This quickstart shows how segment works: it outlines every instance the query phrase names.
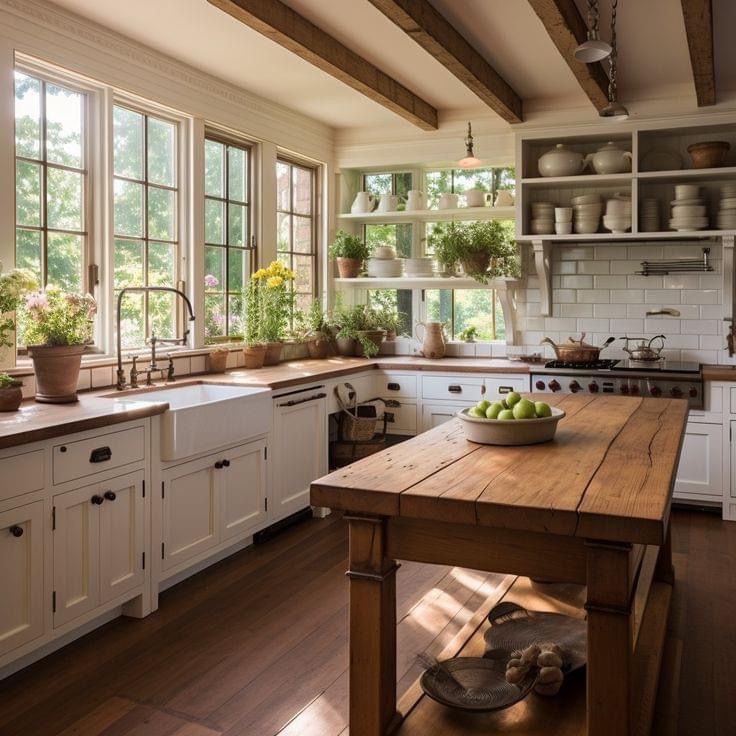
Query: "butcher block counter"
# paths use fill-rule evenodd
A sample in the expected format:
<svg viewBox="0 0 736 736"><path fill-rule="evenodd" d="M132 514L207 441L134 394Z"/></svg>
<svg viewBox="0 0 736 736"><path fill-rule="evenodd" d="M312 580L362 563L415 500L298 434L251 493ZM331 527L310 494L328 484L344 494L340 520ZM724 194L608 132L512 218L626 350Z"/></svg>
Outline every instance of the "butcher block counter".
<svg viewBox="0 0 736 736"><path fill-rule="evenodd" d="M484 446L468 442L457 419L313 482L310 503L343 511L349 524L350 634L350 736L381 736L395 732L405 736L455 736L510 732L534 736L586 733L590 736L626 736L649 733L674 574L672 568L669 529L672 490L687 418L686 401L610 396L537 396L566 411L553 442L525 447ZM565 683L559 698L530 697L507 711L470 716L445 709L414 688L397 706L395 695L396 625L395 570L400 559L489 570L554 582L580 590L588 631L588 667L576 700L573 683ZM482 617L450 656L476 648ZM512 587L529 586L529 580L519 577Z"/></svg>

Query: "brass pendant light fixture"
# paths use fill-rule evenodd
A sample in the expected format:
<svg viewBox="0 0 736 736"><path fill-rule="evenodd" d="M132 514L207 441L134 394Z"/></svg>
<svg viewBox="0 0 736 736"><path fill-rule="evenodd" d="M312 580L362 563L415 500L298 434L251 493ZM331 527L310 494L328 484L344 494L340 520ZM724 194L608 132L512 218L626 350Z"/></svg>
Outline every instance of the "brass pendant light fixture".
<svg viewBox="0 0 736 736"><path fill-rule="evenodd" d="M600 39L599 32L599 17L598 0L588 0L587 35L587 40L578 46L574 51L574 55L577 60L583 63L590 64L602 61L609 57L612 49L611 45Z"/></svg>
<svg viewBox="0 0 736 736"><path fill-rule="evenodd" d="M458 167L465 169L474 168L480 166L482 162L475 156L473 147L474 143L472 133L471 123L468 122L467 136L464 140L466 151L466 155L457 162Z"/></svg>

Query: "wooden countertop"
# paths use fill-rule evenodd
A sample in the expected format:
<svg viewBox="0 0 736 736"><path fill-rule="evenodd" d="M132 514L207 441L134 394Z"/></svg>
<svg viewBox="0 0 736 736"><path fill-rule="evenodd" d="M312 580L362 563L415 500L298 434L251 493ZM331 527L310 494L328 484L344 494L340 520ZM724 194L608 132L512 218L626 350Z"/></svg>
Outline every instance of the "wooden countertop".
<svg viewBox="0 0 736 736"><path fill-rule="evenodd" d="M718 365L703 365L703 379L706 381L722 381L727 382L729 381L736 382L736 366Z"/></svg>
<svg viewBox="0 0 736 736"><path fill-rule="evenodd" d="M432 360L408 357L382 357L374 359L339 357L317 360L292 361L257 370L235 369L223 374L211 374L181 377L177 385L199 381L268 388L276 390L378 368L450 372L497 373L528 373L529 369L526 364L499 359L455 358ZM114 393L114 388L108 387L98 391L80 393L78 403L54 405L25 401L18 412L0 414L0 449L163 413L169 406L165 403L155 401L155 391L150 391L151 403L121 404L105 396Z"/></svg>
<svg viewBox="0 0 736 736"><path fill-rule="evenodd" d="M311 485L311 504L350 512L427 519L615 541L659 545L663 544L675 475L687 417L686 401L606 396L540 395L544 400L566 410L567 416L560 422L554 442L524 447L483 446L467 441L457 419L326 476Z"/></svg>

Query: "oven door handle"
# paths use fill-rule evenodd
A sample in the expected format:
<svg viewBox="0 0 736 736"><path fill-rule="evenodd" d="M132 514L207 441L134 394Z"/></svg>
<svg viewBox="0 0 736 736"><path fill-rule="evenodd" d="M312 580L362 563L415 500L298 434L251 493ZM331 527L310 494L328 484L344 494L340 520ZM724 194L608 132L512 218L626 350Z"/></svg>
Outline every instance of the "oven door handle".
<svg viewBox="0 0 736 736"><path fill-rule="evenodd" d="M325 393L321 393L297 400L290 400L286 402L276 405L279 407L291 407L313 401L321 399L326 398L327 394Z"/></svg>

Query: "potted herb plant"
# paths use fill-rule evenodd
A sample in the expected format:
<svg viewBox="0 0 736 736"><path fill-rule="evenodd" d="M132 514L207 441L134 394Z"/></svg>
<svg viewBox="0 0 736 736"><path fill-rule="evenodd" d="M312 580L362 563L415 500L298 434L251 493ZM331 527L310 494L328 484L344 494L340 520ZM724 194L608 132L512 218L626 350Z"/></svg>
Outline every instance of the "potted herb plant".
<svg viewBox="0 0 736 736"><path fill-rule="evenodd" d="M18 410L22 401L22 383L6 373L0 373L0 412L13 412Z"/></svg>
<svg viewBox="0 0 736 736"><path fill-rule="evenodd" d="M380 326L379 317L375 311L366 305L357 305L353 307L342 308L337 316L339 327L337 335L338 352L342 355L354 355L372 357L378 353L386 335L386 331Z"/></svg>
<svg viewBox="0 0 736 736"><path fill-rule="evenodd" d="M436 223L427 239L428 245L433 252L441 273L451 276L456 275L459 258L459 254L467 244L467 230L461 223Z"/></svg>
<svg viewBox="0 0 736 736"><path fill-rule="evenodd" d="M508 226L497 220L472 222L467 225L468 242L459 254L459 259L467 275L483 283L487 282L489 278L518 275L518 265L517 250Z"/></svg>
<svg viewBox="0 0 736 736"><path fill-rule="evenodd" d="M30 273L20 270L15 270L0 274L0 369L14 366L14 349L15 345L14 334L16 326L15 313L22 304L24 293L37 288L37 283Z"/></svg>
<svg viewBox="0 0 736 736"><path fill-rule="evenodd" d="M262 305L260 297L260 287L259 280L252 277L245 288L243 304L244 312L244 364L246 369L257 369L263 367L267 348L261 337L262 331Z"/></svg>
<svg viewBox="0 0 736 736"><path fill-rule="evenodd" d="M253 274L252 280L257 282L258 297L260 304L260 337L267 347L264 365L276 365L280 361L283 348L283 341L286 335L294 308L295 297L291 285L295 278L295 273L279 262L274 260L266 269L260 269Z"/></svg>
<svg viewBox="0 0 736 736"><path fill-rule="evenodd" d="M339 276L343 278L353 278L358 276L365 260L369 257L369 249L366 243L359 237L339 229L329 249L330 256L336 260Z"/></svg>
<svg viewBox="0 0 736 736"><path fill-rule="evenodd" d="M376 291L371 298L371 305L376 316L376 320L380 327L386 331L386 340L395 340L399 329L405 316L399 312L393 295L385 291Z"/></svg>
<svg viewBox="0 0 736 736"><path fill-rule="evenodd" d="M332 340L326 314L323 308L321 300L314 299L308 311L304 316L306 327L306 332L305 341L311 358L324 359L330 355L332 346Z"/></svg>
<svg viewBox="0 0 736 736"><path fill-rule="evenodd" d="M44 290L28 294L24 307L24 340L33 363L36 382L36 401L43 403L68 403L77 401L77 386L82 354L92 339L96 306L94 298L88 294L65 293L56 287L48 287Z"/></svg>
<svg viewBox="0 0 736 736"><path fill-rule="evenodd" d="M459 339L466 343L474 343L479 333L478 328L474 326L469 326L462 330L458 335Z"/></svg>

